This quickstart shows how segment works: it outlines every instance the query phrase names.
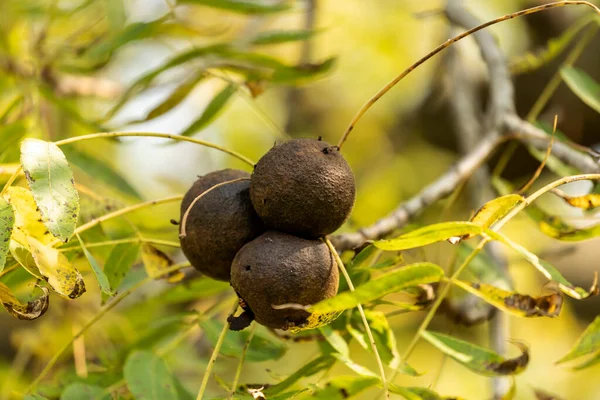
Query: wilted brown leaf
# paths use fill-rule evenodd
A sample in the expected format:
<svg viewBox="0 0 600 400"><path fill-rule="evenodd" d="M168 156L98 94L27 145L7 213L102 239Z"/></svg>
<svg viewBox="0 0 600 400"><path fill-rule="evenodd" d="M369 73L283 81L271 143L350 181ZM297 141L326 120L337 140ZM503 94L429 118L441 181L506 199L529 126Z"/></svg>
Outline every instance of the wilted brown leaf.
<svg viewBox="0 0 600 400"><path fill-rule="evenodd" d="M519 347L522 353L520 356L500 362L496 363L489 363L488 369L499 375L513 375L518 373L525 369L528 364L529 360L529 350L527 346L521 342L513 341L512 343L518 347Z"/></svg>
<svg viewBox="0 0 600 400"><path fill-rule="evenodd" d="M559 397L539 389L535 389L534 391L537 400L563 400L563 399Z"/></svg>
<svg viewBox="0 0 600 400"><path fill-rule="evenodd" d="M47 310L49 303L49 290L45 287L39 286L43 293L40 297L25 304L23 304L15 297L7 286L1 283L0 284L0 301L7 312L16 318L24 320L33 320L43 315Z"/></svg>

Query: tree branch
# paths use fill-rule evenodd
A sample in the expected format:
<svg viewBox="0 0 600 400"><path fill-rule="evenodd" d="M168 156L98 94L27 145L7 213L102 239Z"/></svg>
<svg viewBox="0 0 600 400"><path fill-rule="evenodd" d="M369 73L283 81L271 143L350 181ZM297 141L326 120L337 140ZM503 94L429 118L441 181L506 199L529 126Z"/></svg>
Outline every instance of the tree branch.
<svg viewBox="0 0 600 400"><path fill-rule="evenodd" d="M375 240L386 236L405 225L418 215L427 207L435 202L448 196L463 180L471 175L489 156L503 140L514 139L541 150L545 150L551 137L516 115L513 96L514 90L505 58L493 36L488 32L480 30L473 34L482 56L488 70L490 86L490 99L484 126L486 133L473 149L462 157L455 166L412 198L402 203L388 215L377 221L371 226L365 227L354 233L344 233L330 237L332 242L339 251L348 250L359 246L368 240ZM600 171L600 161L588 155L575 150L565 143L558 142L554 145L552 155L585 173L595 173ZM477 19L461 7L460 1L450 0L446 10L447 18L454 24L469 28L477 25Z"/></svg>

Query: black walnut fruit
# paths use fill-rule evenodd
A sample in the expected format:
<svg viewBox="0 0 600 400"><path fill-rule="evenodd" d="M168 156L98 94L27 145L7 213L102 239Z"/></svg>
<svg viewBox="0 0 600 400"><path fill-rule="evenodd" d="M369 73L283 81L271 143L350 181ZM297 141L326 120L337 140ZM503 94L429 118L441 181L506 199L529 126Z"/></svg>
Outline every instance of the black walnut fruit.
<svg viewBox="0 0 600 400"><path fill-rule="evenodd" d="M246 310L244 316L252 314L257 322L268 327L285 330L306 327L309 322L310 313L302 309L289 308L277 309L272 307L288 304L309 305L337 295L339 276L337 265L326 244L318 240L305 239L277 231L268 231L245 245L237 254L232 265L231 274L231 284L241 299Z"/></svg>
<svg viewBox="0 0 600 400"><path fill-rule="evenodd" d="M355 179L351 169L336 147L318 139L292 139L274 147L259 160L252 174L250 189L251 201L256 211L268 227L307 238L319 238L335 231L347 220L355 201Z"/></svg>
<svg viewBox="0 0 600 400"><path fill-rule="evenodd" d="M231 264L236 254L242 246L264 232L264 227L262 222L255 212L249 198L249 180L244 180L223 185L212 190L198 200L193 206L188 215L185 228L185 236L180 235L181 248L193 267L210 277L218 280L229 281ZM212 172L199 178L188 191L182 200L180 213L182 218L180 229L183 230L183 216L196 197L203 193L217 184L241 178L249 178L251 174L239 170L227 169L219 171Z"/></svg>

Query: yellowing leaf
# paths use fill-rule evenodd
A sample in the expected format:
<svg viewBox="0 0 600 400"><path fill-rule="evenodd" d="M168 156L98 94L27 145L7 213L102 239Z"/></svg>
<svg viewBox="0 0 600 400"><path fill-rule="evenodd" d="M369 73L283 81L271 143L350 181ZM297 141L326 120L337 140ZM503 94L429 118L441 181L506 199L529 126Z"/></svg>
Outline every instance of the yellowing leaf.
<svg viewBox="0 0 600 400"><path fill-rule="evenodd" d="M41 274L48 282L54 291L63 297L69 299L73 299L82 295L85 291L85 285L81 275L69 262L63 253L52 247L47 246L32 237L28 237L27 240L34 260Z"/></svg>
<svg viewBox="0 0 600 400"><path fill-rule="evenodd" d="M409 400L462 400L457 397L449 397L441 396L429 389L418 387L402 387L394 384L390 384L389 387L390 392L392 393L401 395L404 399Z"/></svg>
<svg viewBox="0 0 600 400"><path fill-rule="evenodd" d="M541 259L522 246L514 242L504 235L490 230L486 230L486 233L492 238L500 241L508 246L520 254L532 265L537 269L545 276L549 279L557 282L561 291L562 291L571 297L577 299L583 299L593 295L597 295L599 291L598 284L598 276L595 274L594 280L590 289L588 290L576 286L571 283L552 265L546 261Z"/></svg>
<svg viewBox="0 0 600 400"><path fill-rule="evenodd" d="M482 227L474 222L447 222L429 225L410 232L393 239L385 240L379 240L372 243L379 249L390 251L397 251L419 247L457 237L462 237L466 235L476 235L482 232Z"/></svg>
<svg viewBox="0 0 600 400"><path fill-rule="evenodd" d="M485 229L489 227L504 215L518 203L524 200L522 196L515 194L509 194L490 201L483 205L475 214L471 219L471 221ZM468 234L462 237L463 240L468 239L474 236L474 234Z"/></svg>
<svg viewBox="0 0 600 400"><path fill-rule="evenodd" d="M4 199L0 197L0 272L3 270L6 262L6 257L9 251L9 244L13 229L14 223L14 212L12 206Z"/></svg>
<svg viewBox="0 0 600 400"><path fill-rule="evenodd" d="M576 196L573 197L569 196L561 196L566 202L575 207L587 210L598 207L600 206L600 194L596 193L586 194L588 195Z"/></svg>
<svg viewBox="0 0 600 400"><path fill-rule="evenodd" d="M41 213L43 222L51 233L62 241L67 242L75 230L79 211L79 197L74 185L73 174L62 151L54 143L28 138L21 143L21 163L30 188Z"/></svg>
<svg viewBox="0 0 600 400"><path fill-rule="evenodd" d="M492 351L471 343L460 340L450 336L435 332L425 331L420 335L434 346L464 366L476 373L487 376L510 375L514 375L523 372L529 361L529 353L526 346L517 342L512 342L521 349L521 356L511 359L507 359Z"/></svg>
<svg viewBox="0 0 600 400"><path fill-rule="evenodd" d="M561 363L573 360L585 355L591 354L596 352L600 352L600 316L597 316L594 321L590 324L582 334L572 349L563 357L556 362ZM600 362L600 358L596 357L596 363ZM594 364L585 363L589 366Z"/></svg>
<svg viewBox="0 0 600 400"><path fill-rule="evenodd" d="M144 242L142 249L142 259L146 272L149 277L156 277L161 275L162 271L174 265L173 261L168 255L151 245ZM185 276L183 272L179 271L175 271L163 277L170 283L175 283L181 281Z"/></svg>
<svg viewBox="0 0 600 400"><path fill-rule="evenodd" d="M24 245L18 240L10 240L9 246L10 252L14 259L26 270L32 275L39 279L43 279L41 274L35 262L27 244ZM27 243L27 237L18 231L15 230L13 233L13 237L20 234L22 236L22 240Z"/></svg>
<svg viewBox="0 0 600 400"><path fill-rule="evenodd" d="M391 293L396 292L415 285L437 282L441 280L444 274L443 270L438 266L431 263L424 262L408 265L397 270L383 275L360 286L353 292L343 292L332 298L324 300L307 308L309 312L320 314L342 311L346 309L354 308L359 304L363 304L377 299Z"/></svg>
<svg viewBox="0 0 600 400"><path fill-rule="evenodd" d="M0 301L9 314L19 319L26 320L33 320L43 315L47 310L49 303L49 296L48 289L40 286L40 288L43 292L42 296L25 304L23 304L15 297L7 286L1 283L0 284Z"/></svg>
<svg viewBox="0 0 600 400"><path fill-rule="evenodd" d="M500 309L511 314L522 317L557 317L560 313L562 307L563 299L561 293L554 293L546 296L534 297L504 290L488 284L460 281L453 281L454 284L471 293L481 298L487 302Z"/></svg>
<svg viewBox="0 0 600 400"><path fill-rule="evenodd" d="M8 200L15 211L15 222L14 227L15 231L19 231L24 235L34 237L43 244L47 244L53 241L53 237L42 222L42 217L38 209L31 191L25 188L12 186L7 189ZM22 240L22 236L16 239L25 246L26 241Z"/></svg>

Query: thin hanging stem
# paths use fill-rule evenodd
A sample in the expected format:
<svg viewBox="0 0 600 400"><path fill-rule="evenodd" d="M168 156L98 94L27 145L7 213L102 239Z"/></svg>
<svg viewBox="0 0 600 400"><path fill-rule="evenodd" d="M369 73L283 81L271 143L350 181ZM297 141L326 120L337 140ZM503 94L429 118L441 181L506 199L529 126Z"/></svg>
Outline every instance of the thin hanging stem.
<svg viewBox="0 0 600 400"><path fill-rule="evenodd" d="M156 276L148 277L134 285L117 296L116 296L112 302L107 305L101 310L76 333L52 358L37 377L33 381L26 390L26 393L30 393L34 391L41 380L45 377L60 358L72 345L75 340L80 337L91 327L97 322L113 308L137 289L146 284L168 274L189 266L189 262L185 262L183 263L177 264L159 272Z"/></svg>
<svg viewBox="0 0 600 400"><path fill-rule="evenodd" d="M232 381L231 391L228 397L231 400L235 394L236 390L242 370L246 355L249 348L256 329L256 323L253 323L250 329L249 335L245 343L236 371L233 382Z"/></svg>
<svg viewBox="0 0 600 400"><path fill-rule="evenodd" d="M367 334L369 338L370 344L378 365L383 386L385 398L389 398L388 382L386 378L384 366L375 343L374 337L371 330L365 314L362 305L358 304L357 308L359 312ZM346 281L351 292L355 292L355 288L347 271L340 257L328 238L324 238L323 240L327 245Z"/></svg>
<svg viewBox="0 0 600 400"><path fill-rule="evenodd" d="M210 192L222 186L233 183L247 180L251 180L248 178L238 178L236 179L222 182L213 186L194 198L194 199L188 207L185 212L182 218L180 225L180 231L179 238L186 238L186 232L187 220L192 209L195 204L204 196Z"/></svg>
<svg viewBox="0 0 600 400"><path fill-rule="evenodd" d="M226 335L229 330L230 321L227 321L224 326L220 334L213 350L213 352L209 361L205 372L202 381L199 391L197 395L197 400L202 400L214 365L215 364ZM236 297L233 307L228 315L233 315L236 311L239 305L239 301Z"/></svg>
<svg viewBox="0 0 600 400"><path fill-rule="evenodd" d="M549 9L559 7L570 5L584 5L592 8L596 13L600 14L600 8L587 1L560 1L526 9L521 11L505 15L472 28L455 37L448 40L434 49L409 67L393 79L381 89L360 108L349 124L338 143L340 150L351 132L362 117L373 105L399 82L412 71L435 55L456 42L478 31L495 24L511 19Z"/></svg>
<svg viewBox="0 0 600 400"><path fill-rule="evenodd" d="M161 133L141 132L104 132L102 133L98 133L73 137L55 142L56 146L60 146L76 142L101 138L124 137L156 137L175 140L178 141L185 141L197 144L224 152L240 160L253 167L254 166L254 162L239 153L222 146L202 140L184 136Z"/></svg>
<svg viewBox="0 0 600 400"><path fill-rule="evenodd" d="M164 197L166 198L152 200L136 204L117 210L94 219L76 228L74 232L78 234L106 221L144 208L162 204L181 200L184 195L174 195L176 196ZM50 246L55 246L62 243L61 241L57 239L50 243Z"/></svg>

